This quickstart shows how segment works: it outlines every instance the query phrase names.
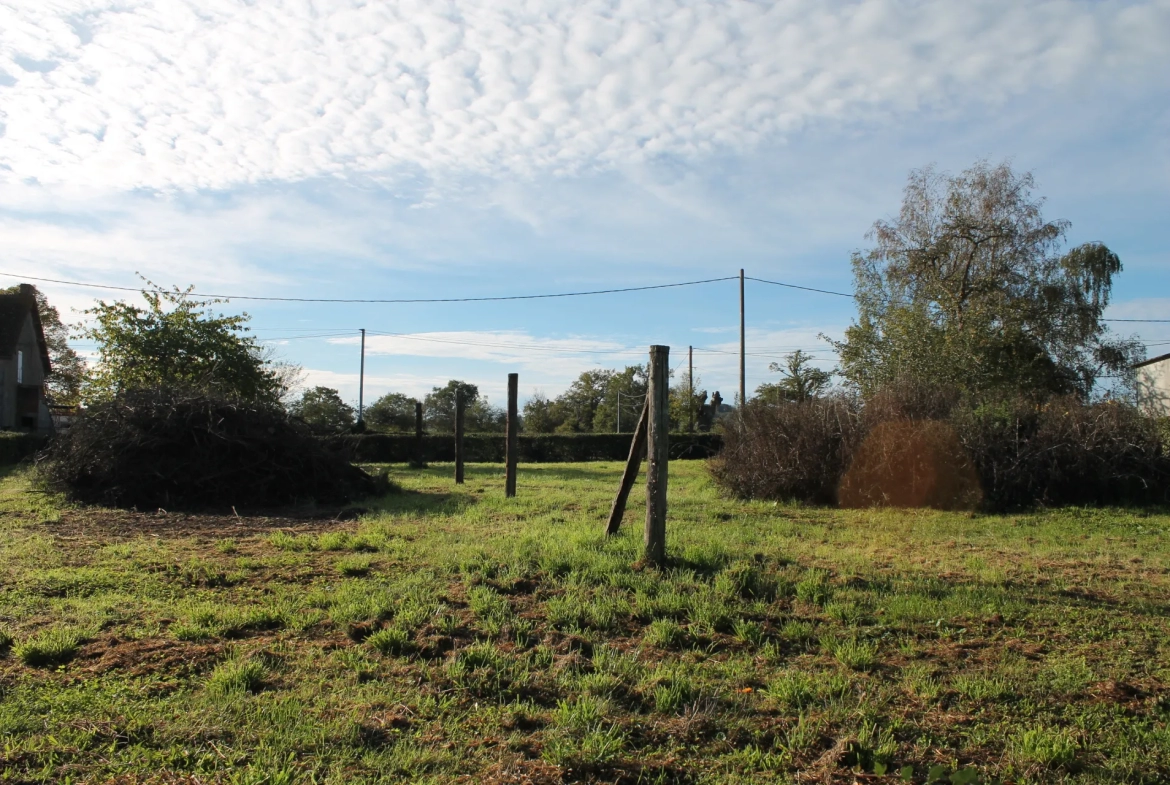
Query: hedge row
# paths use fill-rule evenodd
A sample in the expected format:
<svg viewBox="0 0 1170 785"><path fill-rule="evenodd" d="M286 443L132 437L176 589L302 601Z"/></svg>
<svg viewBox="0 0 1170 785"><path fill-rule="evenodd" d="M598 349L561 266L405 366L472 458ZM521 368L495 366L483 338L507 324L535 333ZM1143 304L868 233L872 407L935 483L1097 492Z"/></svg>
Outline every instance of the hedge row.
<svg viewBox="0 0 1170 785"><path fill-rule="evenodd" d="M581 462L592 461L623 461L627 458L633 434L540 434L519 436L519 461L527 463ZM342 451L354 461L384 463L410 462L416 458L416 441L414 435L365 434L333 437L326 439L332 448ZM709 433L695 434L670 434L670 456L674 459L705 459L717 454L722 447L722 435ZM464 436L464 457L467 462L502 463L505 458L505 437L501 434L475 434ZM454 458L454 436L423 435L422 444L423 460L429 462L452 462Z"/></svg>
<svg viewBox="0 0 1170 785"><path fill-rule="evenodd" d="M45 446L48 441L48 437L40 434L17 432L0 432L0 465L8 465L15 464L33 455Z"/></svg>

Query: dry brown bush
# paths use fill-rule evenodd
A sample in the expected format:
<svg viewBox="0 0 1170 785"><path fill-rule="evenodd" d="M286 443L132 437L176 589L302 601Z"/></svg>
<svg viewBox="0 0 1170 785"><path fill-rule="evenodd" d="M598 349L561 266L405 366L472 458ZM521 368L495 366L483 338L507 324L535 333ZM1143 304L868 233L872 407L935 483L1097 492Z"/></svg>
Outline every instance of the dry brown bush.
<svg viewBox="0 0 1170 785"><path fill-rule="evenodd" d="M739 497L798 501L854 507L891 506L1002 510L1036 506L1165 504L1170 501L1170 461L1157 423L1126 404L1114 402L1087 404L1071 397L1041 403L1023 398L975 405L953 393L904 385L885 390L864 404L842 396L780 406L754 402L745 409L742 422L727 427L723 452L709 464L716 482Z"/></svg>

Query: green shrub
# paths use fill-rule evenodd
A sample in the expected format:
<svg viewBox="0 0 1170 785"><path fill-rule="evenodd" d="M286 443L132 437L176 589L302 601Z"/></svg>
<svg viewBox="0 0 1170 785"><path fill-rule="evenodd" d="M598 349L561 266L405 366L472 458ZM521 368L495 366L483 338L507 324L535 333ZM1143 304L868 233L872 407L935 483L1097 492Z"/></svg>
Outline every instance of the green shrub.
<svg viewBox="0 0 1170 785"><path fill-rule="evenodd" d="M408 653L413 647L413 643L410 633L398 627L388 627L372 633L366 640L367 644L384 655L395 656Z"/></svg>
<svg viewBox="0 0 1170 785"><path fill-rule="evenodd" d="M230 660L219 665L210 674L207 684L208 691L215 695L224 696L248 692L259 692L269 671L259 659L245 659L243 660Z"/></svg>
<svg viewBox="0 0 1170 785"><path fill-rule="evenodd" d="M53 627L41 631L31 638L16 645L14 652L23 663L32 667L58 665L67 662L75 656L83 640L83 636L78 631L60 627Z"/></svg>

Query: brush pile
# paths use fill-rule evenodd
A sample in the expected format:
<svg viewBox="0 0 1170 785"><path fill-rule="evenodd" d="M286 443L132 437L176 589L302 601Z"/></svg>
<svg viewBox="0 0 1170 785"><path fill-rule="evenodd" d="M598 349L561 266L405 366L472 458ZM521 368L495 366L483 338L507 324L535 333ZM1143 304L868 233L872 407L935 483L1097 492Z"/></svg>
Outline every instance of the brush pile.
<svg viewBox="0 0 1170 785"><path fill-rule="evenodd" d="M389 481L369 475L323 445L302 422L296 421L276 405L233 401L200 393L171 390L137 390L91 406L38 457L37 464L44 483L74 501L129 508L179 508L276 507L302 502L341 503L389 490Z"/></svg>

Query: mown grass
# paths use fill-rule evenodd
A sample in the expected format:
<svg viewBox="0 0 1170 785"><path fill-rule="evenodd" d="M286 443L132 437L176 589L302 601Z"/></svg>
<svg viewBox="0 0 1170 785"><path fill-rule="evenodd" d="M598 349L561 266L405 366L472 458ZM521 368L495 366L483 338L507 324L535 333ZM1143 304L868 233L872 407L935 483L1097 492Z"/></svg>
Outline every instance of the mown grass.
<svg viewBox="0 0 1170 785"><path fill-rule="evenodd" d="M1170 597L1169 516L1141 511L1075 509L1003 517L911 511L839 511L721 499L696 462L671 465L668 570L640 566L640 508L632 505L622 534L607 541L600 533L621 469L617 464L522 466L519 498L504 499L499 467L470 466L465 487L451 484L449 467L392 471L408 492L373 502L360 520L245 530L234 517L136 532L112 523L120 513L62 508L29 490L26 476L10 472L0 487L0 781L388 782L852 782L855 774L944 781L1151 783L1170 781Z"/></svg>

